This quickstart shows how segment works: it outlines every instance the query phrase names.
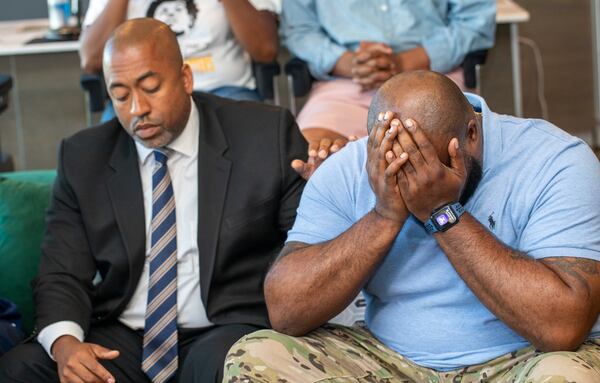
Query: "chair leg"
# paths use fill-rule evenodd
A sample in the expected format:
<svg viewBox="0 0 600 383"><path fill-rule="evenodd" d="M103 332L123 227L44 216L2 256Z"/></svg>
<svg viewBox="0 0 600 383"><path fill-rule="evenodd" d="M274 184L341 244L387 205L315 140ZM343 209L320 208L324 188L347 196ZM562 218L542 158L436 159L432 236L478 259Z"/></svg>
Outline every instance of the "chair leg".
<svg viewBox="0 0 600 383"><path fill-rule="evenodd" d="M14 163L12 157L12 156L3 152L0 152L0 172L9 172L14 171Z"/></svg>
<svg viewBox="0 0 600 383"><path fill-rule="evenodd" d="M295 116L297 115L297 109L295 95L293 80L293 78L291 75L287 75L288 87L288 96L290 105L290 109L291 113Z"/></svg>

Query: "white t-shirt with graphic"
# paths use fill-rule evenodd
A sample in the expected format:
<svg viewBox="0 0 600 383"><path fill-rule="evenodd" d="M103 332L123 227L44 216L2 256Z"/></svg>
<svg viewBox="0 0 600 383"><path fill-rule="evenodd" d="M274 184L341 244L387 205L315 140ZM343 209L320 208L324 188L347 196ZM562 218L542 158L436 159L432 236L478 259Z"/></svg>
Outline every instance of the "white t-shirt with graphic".
<svg viewBox="0 0 600 383"><path fill-rule="evenodd" d="M210 91L223 86L236 86L252 89L256 87L252 73L250 56L237 41L230 26L223 6L220 0L129 0L127 18L152 17L164 22L177 34L182 54L186 62L191 66L194 76L194 90ZM108 0L90 0L88 9L84 21L85 26L92 24L107 5ZM258 10L267 10L279 14L281 7L281 0L248 0Z"/></svg>

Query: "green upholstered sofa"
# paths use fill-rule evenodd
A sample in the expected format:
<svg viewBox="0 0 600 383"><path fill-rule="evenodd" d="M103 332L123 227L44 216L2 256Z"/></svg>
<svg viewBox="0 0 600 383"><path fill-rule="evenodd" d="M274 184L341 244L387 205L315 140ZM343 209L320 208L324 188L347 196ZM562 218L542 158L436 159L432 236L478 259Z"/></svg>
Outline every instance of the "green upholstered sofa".
<svg viewBox="0 0 600 383"><path fill-rule="evenodd" d="M30 283L37 273L40 254L40 248L45 222L45 214L50 198L52 186L56 174L55 170L41 170L37 171L26 171L6 173L0 173L0 297L6 298L16 303L23 316L23 329L26 334L30 333L34 324L34 315L32 291Z"/></svg>

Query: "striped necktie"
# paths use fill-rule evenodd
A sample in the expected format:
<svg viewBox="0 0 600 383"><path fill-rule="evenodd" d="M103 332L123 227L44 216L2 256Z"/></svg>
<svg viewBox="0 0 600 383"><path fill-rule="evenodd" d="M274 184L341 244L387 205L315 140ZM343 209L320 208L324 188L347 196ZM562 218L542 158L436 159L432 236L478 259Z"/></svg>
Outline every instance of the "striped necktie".
<svg viewBox="0 0 600 383"><path fill-rule="evenodd" d="M160 151L154 150L155 164L152 179L153 188L152 199L151 241L148 295L143 342L143 350L142 369L154 383L163 383L173 376L178 367L177 324L177 252L175 202L173 190L167 166L167 155Z"/></svg>

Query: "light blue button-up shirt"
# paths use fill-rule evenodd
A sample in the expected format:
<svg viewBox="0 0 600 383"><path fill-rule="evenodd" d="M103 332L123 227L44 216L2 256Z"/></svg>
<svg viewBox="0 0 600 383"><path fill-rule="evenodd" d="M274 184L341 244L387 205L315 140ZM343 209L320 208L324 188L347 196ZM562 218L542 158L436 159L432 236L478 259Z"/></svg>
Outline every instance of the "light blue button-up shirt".
<svg viewBox="0 0 600 383"><path fill-rule="evenodd" d="M465 206L466 211L478 221L503 244L536 259L551 257L577 257L600 261L600 163L586 143L545 121L519 118L493 113L479 96L467 95L470 103L483 114L483 175L478 187ZM365 319L369 330L387 346L419 365L443 371L459 369L488 361L507 353L527 347L531 344L492 313L479 299L458 273L435 239L414 216L409 216L385 258L373 273L363 290L367 303ZM376 198L370 186L366 165L367 155L367 137L348 145L325 161L312 176L304 189L294 225L286 240L313 244L332 240L348 230L375 206ZM589 334L589 338L600 338L600 317ZM490 276L497 271L489 270Z"/></svg>
<svg viewBox="0 0 600 383"><path fill-rule="evenodd" d="M283 0L282 13L282 31L286 45L293 54L308 62L312 75L319 79L328 79L330 73L340 56L347 50L355 50L361 41L370 41L386 43L393 48L394 52L400 52L422 46L428 54L432 70L443 73L448 72L458 66L468 52L493 47L495 30L496 0Z"/></svg>

